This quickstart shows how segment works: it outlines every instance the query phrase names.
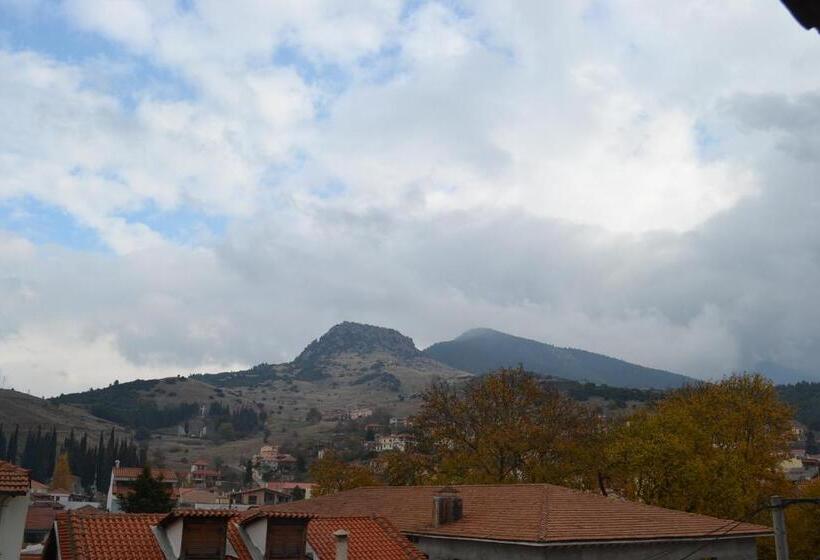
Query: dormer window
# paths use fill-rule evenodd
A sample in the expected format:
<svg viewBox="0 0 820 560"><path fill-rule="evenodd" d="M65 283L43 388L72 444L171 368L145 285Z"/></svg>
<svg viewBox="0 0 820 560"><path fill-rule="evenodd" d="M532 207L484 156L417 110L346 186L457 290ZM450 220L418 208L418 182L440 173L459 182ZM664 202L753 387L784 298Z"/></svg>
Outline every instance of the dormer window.
<svg viewBox="0 0 820 560"><path fill-rule="evenodd" d="M183 530L180 560L221 560L225 558L226 535L226 523L224 518L213 519L192 517L183 519Z"/></svg>
<svg viewBox="0 0 820 560"><path fill-rule="evenodd" d="M306 525L304 520L276 519L268 519L265 560L301 560L305 558Z"/></svg>

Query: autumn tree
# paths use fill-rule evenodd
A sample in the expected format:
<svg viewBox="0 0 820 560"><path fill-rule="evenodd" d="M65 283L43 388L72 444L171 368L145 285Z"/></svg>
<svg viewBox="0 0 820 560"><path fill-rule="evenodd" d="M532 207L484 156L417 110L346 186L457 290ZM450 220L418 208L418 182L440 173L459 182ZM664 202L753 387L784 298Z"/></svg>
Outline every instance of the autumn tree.
<svg viewBox="0 0 820 560"><path fill-rule="evenodd" d="M69 465L69 458L67 453L62 453L59 458L55 466L51 482L51 487L54 489L58 489L72 491L74 486L74 478Z"/></svg>
<svg viewBox="0 0 820 560"><path fill-rule="evenodd" d="M145 465L141 473L135 480L130 494L119 496L122 509L128 513L165 513L171 511L175 505L175 501L166 485L159 479L153 477L149 466Z"/></svg>
<svg viewBox="0 0 820 560"><path fill-rule="evenodd" d="M716 383L704 383L675 391L649 408L638 412L612 430L607 447L609 482L619 495L658 506L740 520L761 506L769 496L783 491L785 482L778 465L787 456L791 411L779 398L771 382L759 375L735 375Z"/></svg>
<svg viewBox="0 0 820 560"><path fill-rule="evenodd" d="M328 454L313 463L310 468L311 479L318 485L318 489L314 494L319 495L326 495L363 486L371 486L377 484L377 480L369 469L361 465L345 462L333 454Z"/></svg>
<svg viewBox="0 0 820 560"><path fill-rule="evenodd" d="M425 392L421 409L413 421L418 451L429 455L433 460L432 480L438 483L486 483L549 482L584 488L593 488L597 485L596 452L601 434L597 417L592 410L574 401L520 367L516 369L505 369L476 379L461 388L443 382L434 385Z"/></svg>
<svg viewBox="0 0 820 560"><path fill-rule="evenodd" d="M384 452L379 457L379 474L386 484L392 486L408 486L421 485L433 482L434 465L431 457L418 452L413 449L402 451L397 450Z"/></svg>

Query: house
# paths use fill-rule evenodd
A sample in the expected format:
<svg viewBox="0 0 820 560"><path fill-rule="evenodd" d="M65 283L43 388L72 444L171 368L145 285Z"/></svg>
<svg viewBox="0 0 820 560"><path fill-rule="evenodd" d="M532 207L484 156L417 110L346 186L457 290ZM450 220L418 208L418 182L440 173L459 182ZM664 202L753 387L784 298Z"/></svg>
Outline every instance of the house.
<svg viewBox="0 0 820 560"><path fill-rule="evenodd" d="M230 506L230 495L215 491L215 489L191 488L180 488L178 491L178 498L177 505L181 508L204 509L228 509Z"/></svg>
<svg viewBox="0 0 820 560"><path fill-rule="evenodd" d="M432 560L479 558L483 560L530 559L573 560L643 560L647 558L695 558L710 558L718 560L754 560L756 556L756 538L771 536L771 528L676 511L546 484L515 484L511 485L466 485L442 488L433 486L365 487L274 507L275 511L336 516L376 516L388 519Z"/></svg>
<svg viewBox="0 0 820 560"><path fill-rule="evenodd" d="M180 558L218 560L228 559L243 560L302 560L306 558L317 560L424 560L423 554L386 519L366 517L317 517L301 514L257 511L242 513L223 510L191 510L179 509L167 514L114 514L86 515L73 512L60 513L44 547L42 560L110 560L114 559L169 560Z"/></svg>
<svg viewBox="0 0 820 560"><path fill-rule="evenodd" d="M18 559L22 548L28 507L30 498L31 481L29 471L5 461L0 461L0 556L3 560Z"/></svg>
<svg viewBox="0 0 820 560"><path fill-rule="evenodd" d="M203 459L201 459L192 463L188 475L187 474L188 483L194 486L202 488L207 488L216 485L220 475L219 471L209 468L209 462Z"/></svg>
<svg viewBox="0 0 820 560"><path fill-rule="evenodd" d="M298 464L298 460L290 454L281 452L278 446L270 445L265 445L260 448L260 452L254 456L254 463L258 468L254 470L254 477L257 482L261 482L263 478L263 472L267 470L277 473L278 476L284 478L292 478Z"/></svg>
<svg viewBox="0 0 820 560"><path fill-rule="evenodd" d="M356 420L369 417L373 415L373 410L370 408L357 408L349 411L349 415L348 415L351 420Z"/></svg>
<svg viewBox="0 0 820 560"><path fill-rule="evenodd" d="M47 536L56 518L58 512L64 511L65 507L61 504L49 500L31 502L28 508L25 525L24 540L24 544L38 544L43 542Z"/></svg>
<svg viewBox="0 0 820 560"><path fill-rule="evenodd" d="M288 493L294 500L301 499L310 499L312 496L314 491L318 485L314 483L296 482L268 482L263 484L263 487L280 492ZM305 492L300 497L301 491Z"/></svg>
<svg viewBox="0 0 820 560"><path fill-rule="evenodd" d="M406 434L399 434L395 435L378 436L374 442L373 449L378 452L399 450L397 451L403 451L414 441L412 437Z"/></svg>
<svg viewBox="0 0 820 560"><path fill-rule="evenodd" d="M236 492L232 494L232 503L241 505L252 506L273 505L290 502L292 499L290 494L262 487Z"/></svg>
<svg viewBox="0 0 820 560"><path fill-rule="evenodd" d="M111 479L106 504L106 509L110 512L116 512L121 511L120 501L119 496L130 494L133 484L143 471L142 467L123 467L115 466L112 470ZM177 489L178 483L178 479L176 474L173 470L165 469L152 469L151 473L154 478L162 482L169 494L175 498L179 495Z"/></svg>

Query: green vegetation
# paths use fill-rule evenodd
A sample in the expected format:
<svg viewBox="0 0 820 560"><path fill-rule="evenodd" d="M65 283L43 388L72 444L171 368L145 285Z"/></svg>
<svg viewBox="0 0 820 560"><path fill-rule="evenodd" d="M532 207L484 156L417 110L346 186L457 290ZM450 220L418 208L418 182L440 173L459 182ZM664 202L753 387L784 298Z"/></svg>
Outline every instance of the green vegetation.
<svg viewBox="0 0 820 560"><path fill-rule="evenodd" d="M811 429L816 431L820 431L820 382L800 382L793 385L783 385L778 387L778 392L781 398L795 409L795 418L800 422L804 424Z"/></svg>
<svg viewBox="0 0 820 560"><path fill-rule="evenodd" d="M63 395L51 400L54 402L81 405L85 407L95 416L132 428L155 429L174 425L180 423L193 416L199 410L196 403L180 403L166 407L160 407L153 401L143 397L142 392L155 388L161 380L138 380L121 384L116 381L106 388L92 389L86 392ZM185 382L186 378L166 379L165 383Z"/></svg>
<svg viewBox="0 0 820 560"><path fill-rule="evenodd" d="M145 465L142 472L134 482L132 494L120 496L122 510L128 513L167 513L175 506L175 502L161 479L156 479L152 476L150 467Z"/></svg>
<svg viewBox="0 0 820 560"><path fill-rule="evenodd" d="M522 364L525 369L541 374L579 381L588 381L620 387L655 388L674 388L692 382L691 378L666 371L645 367L603 355L571 348L562 348L488 329L474 329L463 334L454 340L435 344L423 351L427 356L452 367L478 374L482 374L502 368L507 368Z"/></svg>

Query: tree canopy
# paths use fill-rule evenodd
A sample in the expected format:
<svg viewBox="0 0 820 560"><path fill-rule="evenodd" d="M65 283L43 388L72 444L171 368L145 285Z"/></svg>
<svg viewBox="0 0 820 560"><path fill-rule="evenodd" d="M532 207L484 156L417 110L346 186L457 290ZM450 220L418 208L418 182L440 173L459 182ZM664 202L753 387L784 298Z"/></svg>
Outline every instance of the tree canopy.
<svg viewBox="0 0 820 560"><path fill-rule="evenodd" d="M736 519L742 518L761 506L770 495L789 490L778 465L788 454L791 409L779 399L772 383L758 375L734 375L716 383L704 383L675 391L651 407L639 411L611 430L606 448L608 481L617 493L631 499L669 508Z"/></svg>
<svg viewBox="0 0 820 560"><path fill-rule="evenodd" d="M131 493L119 496L122 509L128 513L165 513L171 511L175 505L175 501L168 490L167 486L162 483L162 479L153 478L150 466L145 465L142 471L133 484Z"/></svg>

